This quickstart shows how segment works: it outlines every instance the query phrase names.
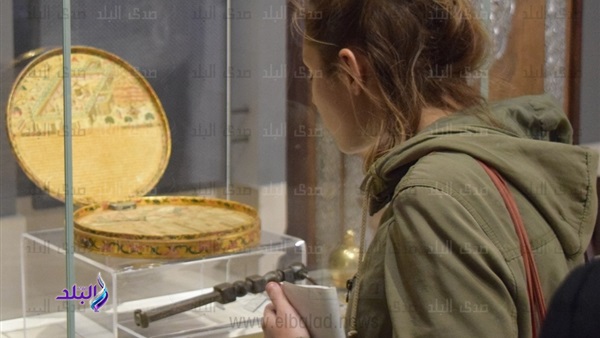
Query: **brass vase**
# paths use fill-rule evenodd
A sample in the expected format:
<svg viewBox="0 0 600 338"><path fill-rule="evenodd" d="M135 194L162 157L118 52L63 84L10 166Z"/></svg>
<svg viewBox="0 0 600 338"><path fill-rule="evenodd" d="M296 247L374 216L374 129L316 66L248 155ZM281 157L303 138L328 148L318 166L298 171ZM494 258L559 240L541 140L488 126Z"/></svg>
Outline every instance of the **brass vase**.
<svg viewBox="0 0 600 338"><path fill-rule="evenodd" d="M336 287L341 289L346 287L347 280L352 278L356 272L358 267L359 249L355 244L355 235L353 230L347 230L342 243L334 249L329 258L329 269L333 283Z"/></svg>

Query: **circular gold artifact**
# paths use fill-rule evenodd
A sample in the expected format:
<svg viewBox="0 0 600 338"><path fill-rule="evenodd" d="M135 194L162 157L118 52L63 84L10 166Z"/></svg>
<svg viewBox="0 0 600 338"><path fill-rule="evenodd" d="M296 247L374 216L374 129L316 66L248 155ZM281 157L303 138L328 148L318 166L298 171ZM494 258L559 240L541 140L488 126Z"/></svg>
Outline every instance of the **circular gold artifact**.
<svg viewBox="0 0 600 338"><path fill-rule="evenodd" d="M80 209L75 213L75 241L81 247L107 255L146 258L187 258L235 252L258 245L260 240L260 223L256 210L248 206L231 201L210 198L194 197L146 197L133 200L122 207L109 204L88 206Z"/></svg>
<svg viewBox="0 0 600 338"><path fill-rule="evenodd" d="M73 47L70 72L72 88L72 130L66 132L72 134L73 154L73 197L76 204L83 205L143 196L157 184L167 165L171 147L168 123L163 109L156 95L144 77L134 68L113 54L91 47ZM7 125L8 135L18 162L30 179L38 186L60 201L65 198L64 170L64 139L63 64L62 49L54 49L36 58L21 72L12 89L7 108Z"/></svg>
<svg viewBox="0 0 600 338"><path fill-rule="evenodd" d="M142 197L156 185L166 169L171 151L171 143L168 122L159 99L145 78L134 68L113 54L95 48L78 46L72 49L70 73L72 88L72 129L64 131L63 65L62 49L55 49L42 54L28 64L18 77L12 89L7 108L7 128L10 141L19 164L34 183L54 197L65 201L64 149L64 136L71 133L73 149L73 184L72 191L74 202L82 207L74 213L76 244L92 252L106 255L139 258L194 258L235 252L258 245L260 241L260 221L254 208L231 201L199 197Z"/></svg>

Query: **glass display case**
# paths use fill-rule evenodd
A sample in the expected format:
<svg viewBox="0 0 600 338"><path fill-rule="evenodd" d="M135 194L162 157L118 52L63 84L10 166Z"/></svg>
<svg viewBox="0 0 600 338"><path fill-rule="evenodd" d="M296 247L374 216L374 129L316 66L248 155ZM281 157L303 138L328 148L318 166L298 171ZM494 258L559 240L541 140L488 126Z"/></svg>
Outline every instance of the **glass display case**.
<svg viewBox="0 0 600 338"><path fill-rule="evenodd" d="M249 275L260 275L296 262L307 263L304 241L282 234L285 229L285 138L265 135L266 131L285 123L285 87L282 79L266 75L261 70L285 64L285 49L255 59L244 56L255 41L261 44L285 42L285 20L265 20L263 15L281 9L279 1L250 4L243 1L191 0L164 1L16 0L2 3L2 106L9 114L2 121L2 254L2 263L5 268L2 278L2 336L26 335L31 337L66 336L74 323L76 336L89 337L206 337L241 336L259 332L265 295L252 293L229 305L213 304L153 323L148 329L135 326L132 310L146 310L208 292L217 284L242 280ZM239 240L218 239L231 249L189 257L139 258L89 250L105 246L68 237L72 212L93 205L122 208L131 199L144 195L157 199L201 200L205 198L236 202L255 210L262 228L257 235ZM73 54L68 65L50 64L20 76L50 52L62 58L62 50L70 45L76 50L98 50L129 72L129 79L142 87L113 85L119 76L100 60L82 60L80 55ZM164 128L157 134L138 132L161 118L160 109L164 114ZM123 139L120 133L99 132L102 128L113 131L121 124L126 129L139 131ZM63 102L64 97L71 105L71 122L63 126ZM61 166L68 161L65 137L73 148L72 170ZM114 198L134 182L146 186ZM70 98L63 93L62 79L71 79ZM106 291L108 299L92 308L90 302ZM70 320L67 303L74 304L74 320ZM38 176L39 170L51 168L49 177ZM114 168L134 169L125 176ZM149 111L147 96L157 99ZM138 149L119 159L118 152ZM95 199L96 191L113 197ZM104 181L98 189L90 184L100 179ZM90 154L96 154L93 161L83 159ZM232 36L236 43L238 52L233 51ZM159 166L149 175L147 168ZM77 302L75 294L87 300ZM135 244L126 247L134 253ZM263 40L264 31L271 39Z"/></svg>

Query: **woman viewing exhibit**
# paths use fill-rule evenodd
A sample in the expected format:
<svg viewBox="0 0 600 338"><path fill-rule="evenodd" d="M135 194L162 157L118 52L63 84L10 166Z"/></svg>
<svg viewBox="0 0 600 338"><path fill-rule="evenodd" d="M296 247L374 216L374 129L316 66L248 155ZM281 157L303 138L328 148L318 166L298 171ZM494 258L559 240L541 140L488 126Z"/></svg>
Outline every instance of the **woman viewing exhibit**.
<svg viewBox="0 0 600 338"><path fill-rule="evenodd" d="M304 39L303 60L311 72L310 84L314 106L342 153L362 155L366 175L362 185L365 195L364 212L372 215L382 210L381 221L369 246L365 244L366 217L362 219L360 264L356 275L349 284L350 300L345 318L345 330L349 337L532 337L538 334L547 303L566 275L583 262L597 214L595 179L599 156L588 149L572 145L572 128L558 104L548 96L525 96L498 102L486 102L470 75L482 68L490 48L487 34L468 0L310 0L298 6L295 17ZM275 282L266 287L272 303L265 308L263 326L266 337L310 337L310 325L279 325L294 318L302 320Z"/></svg>

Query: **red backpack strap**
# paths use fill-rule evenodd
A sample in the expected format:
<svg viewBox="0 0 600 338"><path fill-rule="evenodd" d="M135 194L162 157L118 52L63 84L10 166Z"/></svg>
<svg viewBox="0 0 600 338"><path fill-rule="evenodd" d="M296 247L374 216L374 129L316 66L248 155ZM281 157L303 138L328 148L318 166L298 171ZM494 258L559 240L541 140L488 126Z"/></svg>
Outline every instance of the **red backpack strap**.
<svg viewBox="0 0 600 338"><path fill-rule="evenodd" d="M504 201L513 223L519 240L521 254L523 258L527 282L527 290L530 306L533 337L537 337L538 330L543 322L546 315L546 309L544 297L537 269L525 227L516 203L506 183L497 171L479 160L477 160L491 179L499 192Z"/></svg>

